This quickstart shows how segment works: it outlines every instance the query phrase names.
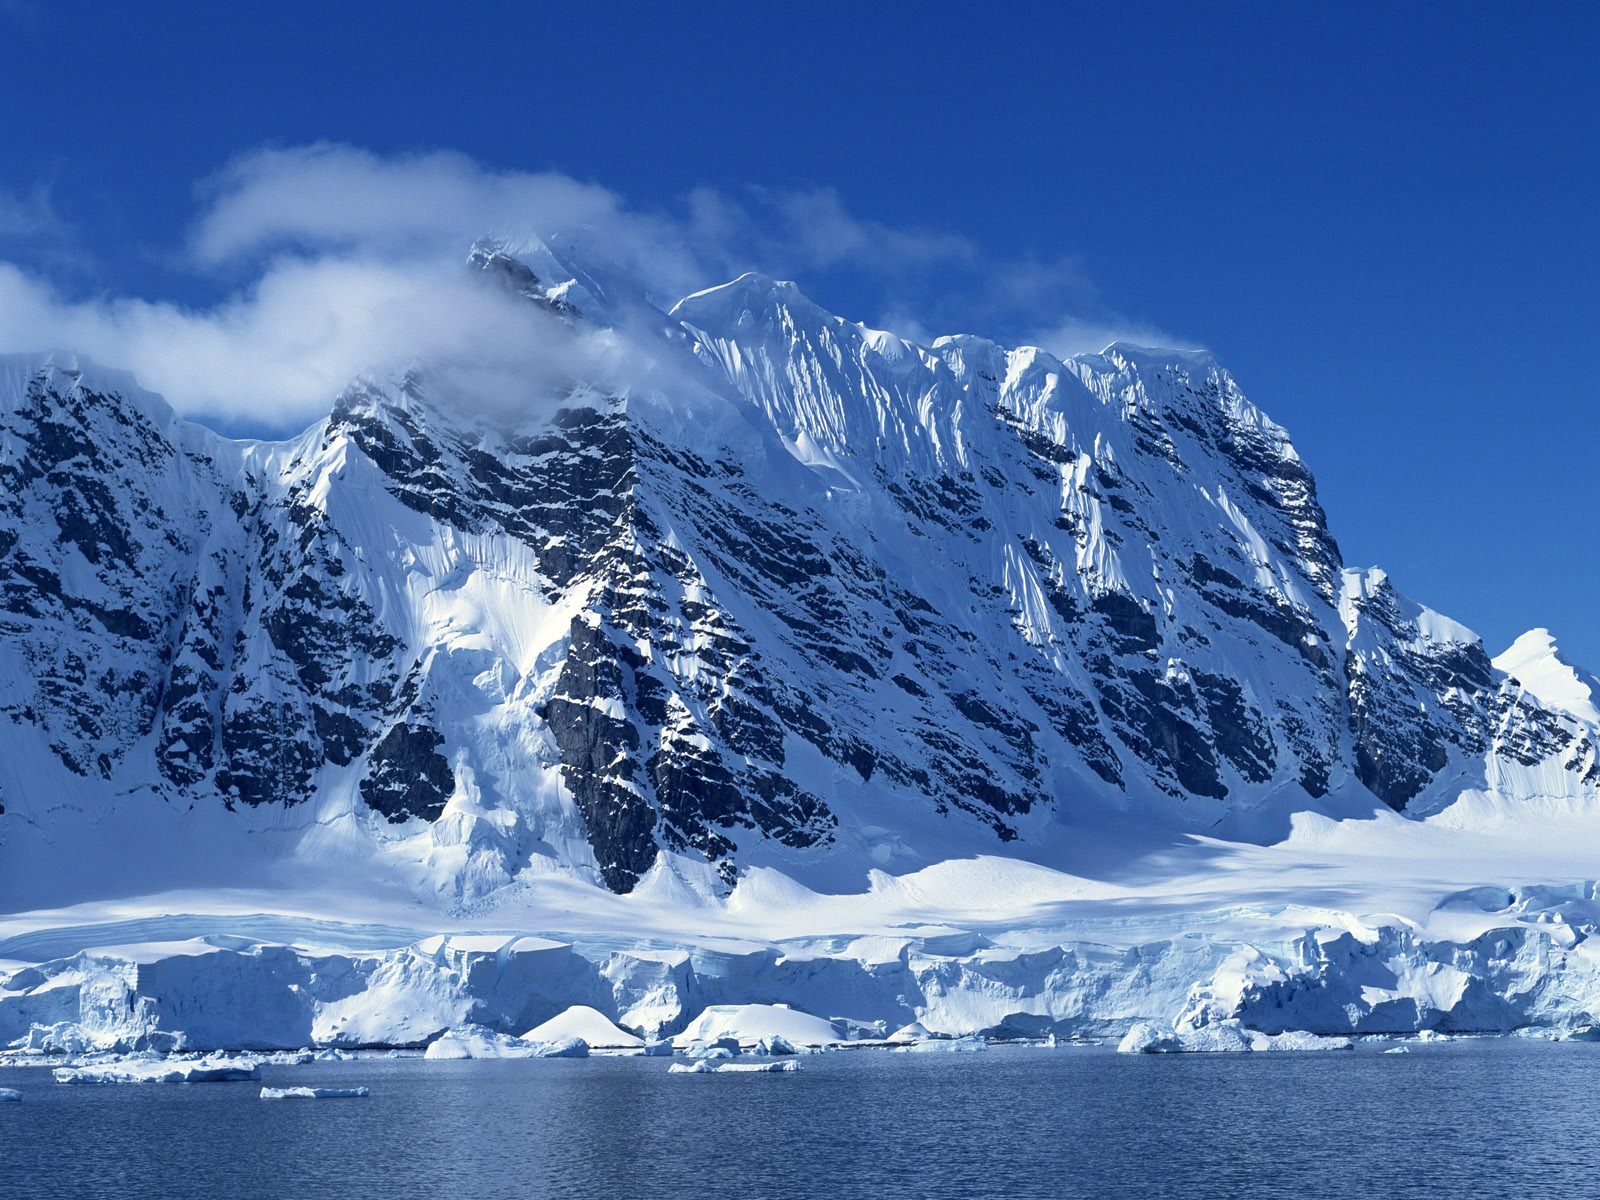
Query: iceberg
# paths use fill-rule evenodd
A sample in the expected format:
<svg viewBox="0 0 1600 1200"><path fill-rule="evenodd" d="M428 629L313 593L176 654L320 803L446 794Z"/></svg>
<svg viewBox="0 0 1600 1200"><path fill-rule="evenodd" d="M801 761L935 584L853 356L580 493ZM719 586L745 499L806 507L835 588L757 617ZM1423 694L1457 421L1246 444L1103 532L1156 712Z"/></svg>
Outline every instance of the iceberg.
<svg viewBox="0 0 1600 1200"><path fill-rule="evenodd" d="M549 1041L528 1043L528 1057L547 1058L587 1058L590 1054L590 1046L582 1037L568 1037Z"/></svg>
<svg viewBox="0 0 1600 1200"><path fill-rule="evenodd" d="M714 1043L720 1039L731 1038L740 1047L754 1047L764 1039L779 1038L794 1046L820 1046L836 1044L846 1040L834 1023L782 1004L709 1005L672 1042L681 1049L696 1043Z"/></svg>
<svg viewBox="0 0 1600 1200"><path fill-rule="evenodd" d="M1352 1049L1353 1043L1349 1038L1340 1036L1320 1036L1299 1031L1270 1034L1246 1028L1233 1020L1212 1024L1173 1028L1150 1022L1136 1023L1117 1046L1118 1052L1127 1054L1286 1051L1319 1051Z"/></svg>
<svg viewBox="0 0 1600 1200"><path fill-rule="evenodd" d="M764 1062L724 1061L719 1064L708 1058L703 1058L691 1063L672 1063L668 1073L679 1074L737 1073L784 1073L798 1071L798 1064L792 1059Z"/></svg>
<svg viewBox="0 0 1600 1200"><path fill-rule="evenodd" d="M260 1063L264 1065L284 1066L303 1065L316 1060L317 1055L308 1049L299 1051L279 1052L268 1053L257 1056Z"/></svg>
<svg viewBox="0 0 1600 1200"><path fill-rule="evenodd" d="M527 1031L521 1036L528 1041L557 1042L576 1038L582 1040L592 1049L636 1049L645 1047L645 1040L618 1026L598 1010L589 1005L572 1005L559 1014Z"/></svg>
<svg viewBox="0 0 1600 1200"><path fill-rule="evenodd" d="M1348 1037L1319 1035L1297 1030L1292 1030L1272 1035L1255 1033L1251 1049L1256 1050L1281 1051L1319 1051L1352 1049L1355 1043Z"/></svg>
<svg viewBox="0 0 1600 1200"><path fill-rule="evenodd" d="M714 1072L716 1068L710 1061L702 1059L691 1063L673 1062L668 1069L670 1074L701 1074Z"/></svg>
<svg viewBox="0 0 1600 1200"><path fill-rule="evenodd" d="M290 1099L327 1099L366 1098L371 1094L366 1086L349 1088L309 1087L299 1086L281 1088L263 1087L260 1092L260 1099L265 1100Z"/></svg>
<svg viewBox="0 0 1600 1200"><path fill-rule="evenodd" d="M1181 1045L1173 1032L1151 1022L1138 1022L1129 1029L1117 1046L1118 1053L1130 1054L1171 1052L1181 1050Z"/></svg>
<svg viewBox="0 0 1600 1200"><path fill-rule="evenodd" d="M945 1038L934 1038L895 1047L897 1053L943 1053L980 1052L989 1050L988 1042L980 1036L967 1036L953 1039Z"/></svg>
<svg viewBox="0 0 1600 1200"><path fill-rule="evenodd" d="M546 1041L512 1037L489 1029L467 1027L449 1030L430 1044L423 1057L433 1060L540 1058L584 1058L589 1056L590 1045L580 1037L565 1037Z"/></svg>
<svg viewBox="0 0 1600 1200"><path fill-rule="evenodd" d="M505 1046L500 1040L490 1035L480 1035L463 1031L451 1031L441 1036L426 1048L424 1058L430 1060L453 1060L495 1058L503 1057Z"/></svg>
<svg viewBox="0 0 1600 1200"><path fill-rule="evenodd" d="M227 1061L206 1059L187 1061L155 1060L140 1059L53 1069L53 1077L58 1084L77 1085L104 1084L237 1082L261 1079L259 1065L252 1061Z"/></svg>
<svg viewBox="0 0 1600 1200"><path fill-rule="evenodd" d="M757 1055L771 1057L793 1055L800 1053L799 1049L785 1038L777 1035L761 1038L754 1047L752 1052Z"/></svg>
<svg viewBox="0 0 1600 1200"><path fill-rule="evenodd" d="M737 1047L724 1044L714 1044L690 1043L683 1051L686 1056L694 1059L708 1061L730 1059L734 1058L739 1052Z"/></svg>
<svg viewBox="0 0 1600 1200"><path fill-rule="evenodd" d="M8 1088L0 1088L0 1102L20 1102L22 1099L22 1094L19 1090Z"/></svg>

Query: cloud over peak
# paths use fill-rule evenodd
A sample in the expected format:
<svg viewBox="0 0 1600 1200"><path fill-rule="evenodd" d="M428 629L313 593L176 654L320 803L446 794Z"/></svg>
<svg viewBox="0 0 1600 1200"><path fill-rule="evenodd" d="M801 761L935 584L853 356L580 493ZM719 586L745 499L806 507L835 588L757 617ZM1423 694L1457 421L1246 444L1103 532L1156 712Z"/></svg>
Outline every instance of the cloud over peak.
<svg viewBox="0 0 1600 1200"><path fill-rule="evenodd" d="M950 232L899 227L857 217L830 188L782 192L751 188L734 195L703 187L656 211L637 208L613 190L554 172L501 171L451 151L385 156L344 144L259 149L234 160L197 188L198 207L185 247L190 270L233 282L233 291L214 305L195 309L157 298L110 296L69 299L48 279L0 260L0 350L73 349L132 372L184 413L289 432L325 413L338 390L359 373L420 359L533 390L568 372L616 364L615 347L574 349L574 338L556 338L499 289L485 288L462 264L473 241L487 234L517 240L582 227L599 252L640 283L662 308L688 293L753 269L796 279L826 301L830 286L876 309L849 314L916 333L968 331L1035 340L1062 354L1084 349L1083 336L1159 334L1104 313L1078 263L992 260L972 240ZM0 232L30 233L54 219L47 192L24 198L0 196Z"/></svg>

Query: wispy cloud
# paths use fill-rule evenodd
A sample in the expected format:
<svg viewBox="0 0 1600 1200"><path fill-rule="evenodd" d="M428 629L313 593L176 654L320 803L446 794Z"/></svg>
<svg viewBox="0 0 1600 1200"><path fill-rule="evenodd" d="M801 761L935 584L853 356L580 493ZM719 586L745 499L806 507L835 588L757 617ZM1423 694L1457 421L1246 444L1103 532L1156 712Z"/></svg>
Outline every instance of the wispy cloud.
<svg viewBox="0 0 1600 1200"><path fill-rule="evenodd" d="M321 144L306 147L262 150L240 158L198 188L203 207L190 236L190 249L198 266L215 269L249 267L272 255L334 254L386 262L460 260L473 240L486 235L516 240L582 226L602 234L608 255L666 298L705 284L704 266L688 247L680 220L633 209L616 192L557 173L498 172L454 152L384 157L345 145Z"/></svg>
<svg viewBox="0 0 1600 1200"><path fill-rule="evenodd" d="M876 312L850 313L923 340L940 332L980 332L1026 340L1065 354L1120 335L1160 341L1162 336L1104 311L1078 262L994 259L969 237L944 231L902 227L857 216L833 190L719 192L700 188L663 209L641 210L610 189L559 174L496 171L449 151L387 157L349 146L324 144L260 150L241 157L201 184L185 253L191 270L231 281L234 291L219 304L199 309L138 297L69 298L51 281L13 264L0 263L0 350L75 349L133 372L185 412L292 427L323 413L341 386L363 371L413 359L438 364L513 396L550 388L569 375L639 370L638 358L615 337L575 337L476 280L461 267L468 245L485 233L517 238L586 226L606 257L638 279L661 304L749 269L795 279L827 303L829 287L875 298ZM0 195L0 236L45 237L64 233L45 188L25 196Z"/></svg>
<svg viewBox="0 0 1600 1200"><path fill-rule="evenodd" d="M0 239L25 238L59 238L66 233L67 227L53 207L50 185L41 183L24 194L0 189Z"/></svg>
<svg viewBox="0 0 1600 1200"><path fill-rule="evenodd" d="M1083 318L1068 316L1052 325L1025 330L1018 339L1020 344L1038 346L1063 359L1079 354L1094 353L1117 341L1122 341L1149 347L1196 350L1205 348L1194 340L1176 337L1142 321L1114 316Z"/></svg>

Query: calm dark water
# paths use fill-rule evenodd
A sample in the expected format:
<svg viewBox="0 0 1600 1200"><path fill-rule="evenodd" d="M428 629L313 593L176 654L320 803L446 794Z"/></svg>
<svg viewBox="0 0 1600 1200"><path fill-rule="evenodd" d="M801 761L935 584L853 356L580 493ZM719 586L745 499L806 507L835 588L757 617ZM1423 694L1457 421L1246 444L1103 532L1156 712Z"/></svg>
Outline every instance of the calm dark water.
<svg viewBox="0 0 1600 1200"><path fill-rule="evenodd" d="M1417 1047L1408 1055L1384 1055L1367 1046L1350 1053L1121 1056L1103 1050L1006 1047L981 1055L912 1055L859 1051L804 1058L799 1073L713 1077L669 1075L660 1058L490 1062L358 1061L263 1069L264 1083L372 1087L370 1100L262 1102L258 1084L62 1087L43 1069L0 1069L0 1085L24 1089L22 1104L0 1104L0 1196L125 1197L894 1197L1589 1197L1600 1193L1600 1046L1488 1040Z"/></svg>

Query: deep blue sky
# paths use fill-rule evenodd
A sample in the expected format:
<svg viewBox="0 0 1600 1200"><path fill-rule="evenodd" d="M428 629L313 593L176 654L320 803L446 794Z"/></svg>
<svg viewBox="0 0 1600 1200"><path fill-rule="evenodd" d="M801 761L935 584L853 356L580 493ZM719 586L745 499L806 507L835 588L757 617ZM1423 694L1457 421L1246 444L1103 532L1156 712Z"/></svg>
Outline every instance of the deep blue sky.
<svg viewBox="0 0 1600 1200"><path fill-rule="evenodd" d="M497 170L558 170L618 191L642 208L669 207L692 188L834 189L857 218L968 237L998 261L1072 262L1081 278L1071 300L1212 348L1262 407L1288 427L1313 470L1348 562L1385 565L1401 589L1480 630L1493 653L1528 625L1547 624L1575 656L1600 667L1591 459L1600 430L1593 359L1600 322L1600 5L1219 5L525 4L453 6L270 3L140 5L0 0L0 186L14 210L0 253L73 294L127 294L203 305L226 285L181 266L198 182L256 147L337 140L384 154L450 148ZM882 291L844 273L799 282L822 304L853 318L882 318ZM948 325L983 319L926 278L903 303ZM994 336L1021 332L1023 316L992 312ZM1043 311L1040 327L1073 313Z"/></svg>

